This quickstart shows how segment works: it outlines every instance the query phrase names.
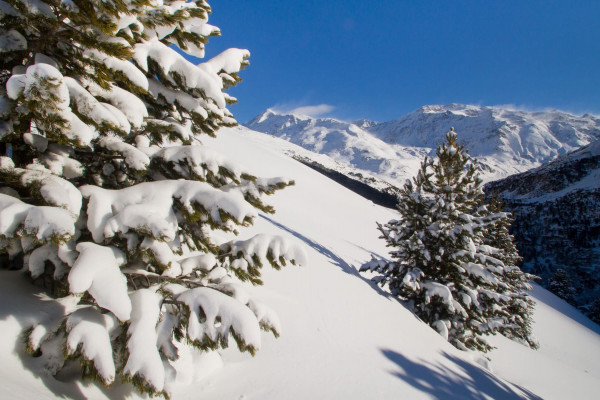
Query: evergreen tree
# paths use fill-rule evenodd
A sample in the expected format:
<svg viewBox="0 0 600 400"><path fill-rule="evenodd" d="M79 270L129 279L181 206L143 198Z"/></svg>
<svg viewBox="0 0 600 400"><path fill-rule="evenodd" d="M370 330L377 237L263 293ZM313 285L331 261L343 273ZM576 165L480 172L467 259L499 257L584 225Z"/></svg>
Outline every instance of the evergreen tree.
<svg viewBox="0 0 600 400"><path fill-rule="evenodd" d="M508 314L508 307L511 301L519 296L526 298L525 287L515 284L511 287L506 283L508 271L512 271L515 255L493 246L487 237L492 229L501 225L507 214L490 212L484 204L480 178L464 147L458 144L456 134L452 129L446 136L446 142L436 149L437 160L426 157L416 177L406 182L399 195L398 210L401 218L378 227L391 250L392 261L374 260L362 266L363 271L369 270L380 274L373 279L381 285L389 287L391 293L410 302L417 316L436 330L458 348L486 351L492 348L482 336L495 333L511 325Z"/></svg>
<svg viewBox="0 0 600 400"><path fill-rule="evenodd" d="M559 267L551 276L548 281L548 289L557 296L563 299L569 303L573 303L575 299L575 295L577 294L577 290L573 281L573 280L565 270Z"/></svg>
<svg viewBox="0 0 600 400"><path fill-rule="evenodd" d="M507 213L502 213L503 205L501 200L497 196L492 196L488 205L489 210L499 217L494 224L489 225L487 233L484 237L484 244L495 247L498 251L494 256L504 263L504 269L502 293L510 298L505 308L496 308L498 316L504 319L505 323L499 327L499 331L502 335L525 344L532 348L537 349L540 345L531 332L531 328L533 321L533 311L534 303L527 292L532 290L531 282L539 277L523 272L517 265L522 259L517 250L514 237L508 230L514 219Z"/></svg>
<svg viewBox="0 0 600 400"><path fill-rule="evenodd" d="M600 324L600 297L596 297L591 303L586 313L590 319L598 324Z"/></svg>
<svg viewBox="0 0 600 400"><path fill-rule="evenodd" d="M63 312L34 325L27 335L27 350L42 356L52 373L61 370L69 358L80 361L84 375L108 385L116 381L131 381L140 391L166 395L176 372L172 363L190 345L207 352L226 346L231 336L241 350L253 353L260 347L260 328L278 334L278 321L271 311L248 296L241 283L260 284L260 268L267 263L278 269L288 261L303 262L303 250L281 238L262 235L235 241L236 226L250 226L258 210L274 212L261 198L294 182L283 178L267 179L254 177L232 162L199 142L198 134L213 134L221 127L237 124L226 106L236 101L223 91L241 80L237 73L248 63L249 51L234 48L196 66L172 48L203 58L205 42L220 31L206 22L211 9L205 1L99 0L9 0L0 2L0 30L2 58L0 62L0 141L3 153L0 159L0 254L16 267L21 259L33 279L44 284Z"/></svg>

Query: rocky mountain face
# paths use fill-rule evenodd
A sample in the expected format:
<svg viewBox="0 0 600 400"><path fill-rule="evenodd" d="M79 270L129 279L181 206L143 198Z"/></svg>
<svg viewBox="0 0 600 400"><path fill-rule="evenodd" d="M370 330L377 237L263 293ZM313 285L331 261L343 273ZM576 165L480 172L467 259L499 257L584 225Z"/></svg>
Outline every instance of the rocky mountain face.
<svg viewBox="0 0 600 400"><path fill-rule="evenodd" d="M377 122L366 120L346 122L328 118L313 118L301 115L281 114L269 109L245 125L251 129L270 134L287 140L316 153L326 154L338 162L395 185L401 185L405 179L414 175L425 154L431 154L444 139L444 135L451 127L455 128L461 142L480 163L484 180L491 181L531 169L585 145L600 137L600 118L588 114L579 116L558 111L530 112L505 108L452 104L444 106L425 106L400 118L387 122Z"/></svg>
<svg viewBox="0 0 600 400"><path fill-rule="evenodd" d="M588 312L595 299L600 298L600 139L595 142L567 155L559 157L549 163L535 169L487 184L485 188L487 195L499 195L507 206L514 214L515 221L512 227L523 262L524 269L541 277L543 286L553 286L570 294L562 297ZM591 315L595 320L600 316ZM557 284L558 276L562 282Z"/></svg>

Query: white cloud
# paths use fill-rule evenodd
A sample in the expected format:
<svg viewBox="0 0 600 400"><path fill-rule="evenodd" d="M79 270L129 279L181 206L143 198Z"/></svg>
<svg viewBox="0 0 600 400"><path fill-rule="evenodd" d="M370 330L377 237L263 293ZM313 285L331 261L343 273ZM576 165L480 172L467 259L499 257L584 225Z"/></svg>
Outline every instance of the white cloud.
<svg viewBox="0 0 600 400"><path fill-rule="evenodd" d="M307 115L313 117L317 117L332 112L335 108L334 106L326 104L320 104L318 105L313 105L298 107L290 111L291 113L298 114Z"/></svg>
<svg viewBox="0 0 600 400"><path fill-rule="evenodd" d="M297 104L291 104L279 104L270 108L278 113L285 114L297 114L304 115L312 117L317 117L322 116L331 112L336 108L332 105L324 104L300 106Z"/></svg>

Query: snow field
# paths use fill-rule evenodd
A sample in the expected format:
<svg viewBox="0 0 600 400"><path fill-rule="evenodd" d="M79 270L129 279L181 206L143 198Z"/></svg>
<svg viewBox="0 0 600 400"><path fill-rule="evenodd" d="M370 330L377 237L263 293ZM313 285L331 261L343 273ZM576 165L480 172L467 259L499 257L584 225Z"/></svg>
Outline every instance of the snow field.
<svg viewBox="0 0 600 400"><path fill-rule="evenodd" d="M223 366L209 354L188 353L178 363L190 370L173 385L173 399L393 399L445 399L449 398L490 399L528 398L533 399L594 399L600 384L600 328L546 291L536 286L533 293L536 303L534 334L540 339L541 348L536 351L500 337L491 340L499 349L489 352L490 363L477 354L458 351L433 330L421 322L403 306L357 272L360 265L370 259L371 254L386 257L388 252L374 222L385 222L398 216L394 211L376 206L283 154L290 144L241 127L221 130L217 139L202 139L206 144L222 152L257 176L287 176L297 183L266 200L277 209L276 214L256 217L253 233L279 234L299 242L307 252L307 263L301 267L289 265L277 272L265 266L262 286L249 288L250 295L277 312L281 325L281 338L275 339L271 334L261 333L261 348L254 357L239 353L235 345L222 352ZM110 398L139 399L139 395L125 385L108 389L77 382L66 371L58 380L45 374L39 359L25 354L21 338L22 330L57 311L18 272L0 271L0 333L0 364L8 366L0 378L4 393L11 399ZM248 239L250 233L241 228L239 239Z"/></svg>

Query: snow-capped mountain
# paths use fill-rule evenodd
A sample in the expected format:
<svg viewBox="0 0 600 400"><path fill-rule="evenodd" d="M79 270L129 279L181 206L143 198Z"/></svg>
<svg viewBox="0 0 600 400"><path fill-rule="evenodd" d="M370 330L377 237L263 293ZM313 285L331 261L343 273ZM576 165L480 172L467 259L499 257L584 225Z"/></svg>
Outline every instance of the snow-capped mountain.
<svg viewBox="0 0 600 400"><path fill-rule="evenodd" d="M359 125L330 118L321 118L317 119L307 116L292 114L281 114L269 109L245 125L251 129L276 136L300 146L312 152L326 155L341 165L395 184L403 181L406 176L410 176L418 167L422 158L432 149L422 148L406 147L399 144L390 144L380 139L365 128L376 122L364 121Z"/></svg>
<svg viewBox="0 0 600 400"><path fill-rule="evenodd" d="M499 107L484 107L454 104L443 106L425 106L396 120L381 123L362 119L354 122L346 122L328 118L313 118L301 115L281 114L269 109L245 125L249 128L288 140L316 153L326 154L340 163L397 185L415 173L424 155L429 154L440 144L450 127L454 127L470 154L481 163L484 180L489 181L531 169L589 143L600 136L600 118L589 114L580 116L558 111L530 112Z"/></svg>
<svg viewBox="0 0 600 400"><path fill-rule="evenodd" d="M519 252L524 259L524 268L542 277L545 284L559 268L567 271L571 283L577 292L572 302L576 305L584 307L600 296L600 139L570 154L562 156L543 166L486 185L486 192L500 194L509 209L514 210L515 222L513 228L517 241Z"/></svg>

